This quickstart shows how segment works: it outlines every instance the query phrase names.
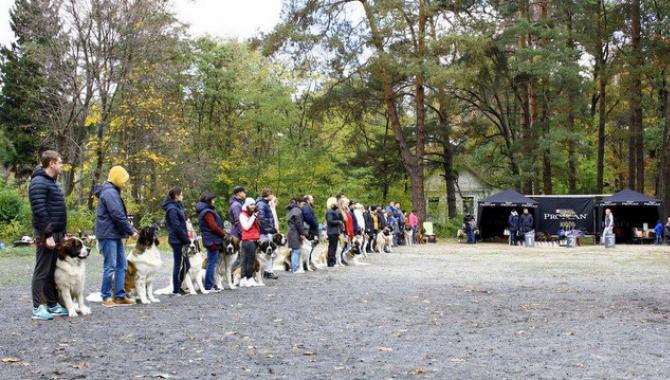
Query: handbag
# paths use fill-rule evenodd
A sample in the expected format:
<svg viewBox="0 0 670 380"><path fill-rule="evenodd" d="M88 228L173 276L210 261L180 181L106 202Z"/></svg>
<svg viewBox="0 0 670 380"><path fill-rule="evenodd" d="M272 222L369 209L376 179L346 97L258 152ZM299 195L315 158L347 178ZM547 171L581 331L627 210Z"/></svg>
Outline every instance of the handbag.
<svg viewBox="0 0 670 380"><path fill-rule="evenodd" d="M505 230L504 228L504 233L503 231L504 236L510 236L510 230L506 228Z"/></svg>

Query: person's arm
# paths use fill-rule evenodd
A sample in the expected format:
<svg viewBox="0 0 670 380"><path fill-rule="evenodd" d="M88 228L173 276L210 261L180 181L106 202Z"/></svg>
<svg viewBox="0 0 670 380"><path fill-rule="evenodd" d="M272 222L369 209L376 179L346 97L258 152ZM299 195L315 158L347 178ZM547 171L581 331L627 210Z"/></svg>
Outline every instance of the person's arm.
<svg viewBox="0 0 670 380"><path fill-rule="evenodd" d="M211 231L215 234L220 237L225 237L225 231L218 225L214 216L211 212L207 212L204 217L205 222Z"/></svg>
<svg viewBox="0 0 670 380"><path fill-rule="evenodd" d="M250 216L250 217L245 214L240 213L240 222L241 226L244 231L248 231L253 225L256 219L256 218L255 214Z"/></svg>
<svg viewBox="0 0 670 380"><path fill-rule="evenodd" d="M241 205L239 205L236 201L231 208L231 212L233 217L233 222L241 232L240 214L241 216Z"/></svg>
<svg viewBox="0 0 670 380"><path fill-rule="evenodd" d="M171 222L172 226L176 229L177 237L185 244L189 244L190 242L187 229L185 220L181 220L179 210L175 209L176 208L172 208L168 210L168 218Z"/></svg>
<svg viewBox="0 0 670 380"><path fill-rule="evenodd" d="M50 218L47 208L47 202L49 191L48 185L41 180L39 181L33 181L29 187L29 199L34 217L33 221L39 233L43 233L46 238L51 237L53 233L51 226L48 222Z"/></svg>
<svg viewBox="0 0 670 380"><path fill-rule="evenodd" d="M119 230L128 235L133 235L135 232L135 230L130 223L124 210L123 204L119 193L113 192L111 191L112 195L108 197L102 197L99 202L103 202L113 222Z"/></svg>

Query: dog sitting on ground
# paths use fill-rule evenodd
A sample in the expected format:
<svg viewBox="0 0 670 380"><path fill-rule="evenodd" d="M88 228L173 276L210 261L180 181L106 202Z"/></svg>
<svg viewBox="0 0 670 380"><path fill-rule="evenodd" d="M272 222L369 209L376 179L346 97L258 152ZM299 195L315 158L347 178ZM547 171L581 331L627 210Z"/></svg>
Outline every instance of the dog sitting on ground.
<svg viewBox="0 0 670 380"><path fill-rule="evenodd" d="M235 268L239 266L239 257L241 242L238 238L232 235L226 235L223 240L223 250L219 255L215 272L215 286L219 289L224 289L224 279L227 284L229 289L235 289L236 287L233 280L233 272ZM203 268L206 270L207 260L203 264Z"/></svg>
<svg viewBox="0 0 670 380"><path fill-rule="evenodd" d="M459 228L457 232L457 237L458 243L462 243L465 241L466 237L464 230L461 228Z"/></svg>
<svg viewBox="0 0 670 380"><path fill-rule="evenodd" d="M303 238L301 244L299 261L300 265L296 273L303 273L306 271L314 271L320 267L315 263L316 259L315 250L319 243L318 239L311 239ZM282 263L285 271L291 271L291 250L287 249L282 256Z"/></svg>
<svg viewBox="0 0 670 380"><path fill-rule="evenodd" d="M161 301L154 296L153 289L153 283L154 277L162 265L162 261L158 247L159 243L158 238L158 228L156 224L152 226L141 229L136 245L132 252L127 255L127 266L124 287L128 293L128 297L132 299L139 299L140 303L147 304Z"/></svg>
<svg viewBox="0 0 670 380"><path fill-rule="evenodd" d="M280 233L273 234L272 240L261 241L257 246L256 259L258 262L258 270L255 270L254 275L256 281L260 286L264 286L263 277L263 272L260 268L266 268L268 262L277 256L278 249L286 244L286 236Z"/></svg>
<svg viewBox="0 0 670 380"><path fill-rule="evenodd" d="M392 244L392 235L390 229L386 227L378 233L375 239L375 244L376 252L383 252L390 253Z"/></svg>
<svg viewBox="0 0 670 380"><path fill-rule="evenodd" d="M182 287L186 289L189 293L193 295L197 294L194 283L203 295L209 293L204 287L202 273L202 267L205 260L199 248L198 240L192 240L188 246L184 246L182 253L189 262L189 269L186 273L182 282Z"/></svg>
<svg viewBox="0 0 670 380"><path fill-rule="evenodd" d="M62 243L57 245L56 249L57 257L54 279L59 295L59 301L68 311L70 317L75 317L80 313L83 315L89 315L92 311L85 305L84 298L85 270L85 259L90 255L90 250L80 238L68 237ZM77 300L76 304L73 300Z"/></svg>

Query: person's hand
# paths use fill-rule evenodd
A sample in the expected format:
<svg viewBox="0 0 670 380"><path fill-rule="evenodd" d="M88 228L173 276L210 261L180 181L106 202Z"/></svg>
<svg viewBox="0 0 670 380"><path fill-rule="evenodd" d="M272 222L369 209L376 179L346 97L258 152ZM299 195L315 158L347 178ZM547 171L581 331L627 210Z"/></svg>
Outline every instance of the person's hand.
<svg viewBox="0 0 670 380"><path fill-rule="evenodd" d="M46 244L47 248L51 249L55 248L56 245L55 240L53 237L50 237L46 239Z"/></svg>
<svg viewBox="0 0 670 380"><path fill-rule="evenodd" d="M134 239L138 239L139 235L137 231L134 231L131 237Z"/></svg>

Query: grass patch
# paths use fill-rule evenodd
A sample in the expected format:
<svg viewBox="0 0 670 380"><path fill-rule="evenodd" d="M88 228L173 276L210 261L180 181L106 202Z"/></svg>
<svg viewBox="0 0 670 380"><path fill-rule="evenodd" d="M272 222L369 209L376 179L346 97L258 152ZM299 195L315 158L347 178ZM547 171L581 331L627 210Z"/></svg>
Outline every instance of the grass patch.
<svg viewBox="0 0 670 380"><path fill-rule="evenodd" d="M22 246L18 247L8 247L4 249L0 250L0 257L17 257L34 256L36 252L36 248L33 246Z"/></svg>

